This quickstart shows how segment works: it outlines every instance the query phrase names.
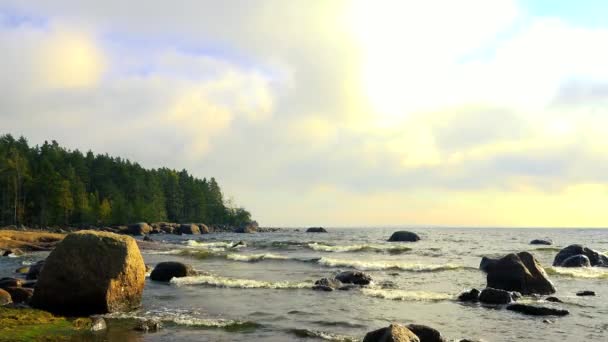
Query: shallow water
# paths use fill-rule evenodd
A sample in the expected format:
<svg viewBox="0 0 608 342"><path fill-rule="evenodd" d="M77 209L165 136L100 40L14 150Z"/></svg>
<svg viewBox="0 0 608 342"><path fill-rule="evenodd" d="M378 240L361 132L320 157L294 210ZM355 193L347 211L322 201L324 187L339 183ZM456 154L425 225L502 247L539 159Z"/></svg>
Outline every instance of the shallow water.
<svg viewBox="0 0 608 342"><path fill-rule="evenodd" d="M436 328L450 339L470 338L488 341L608 341L608 268L566 269L549 267L559 248L574 243L580 243L601 251L608 251L608 230L544 229L470 229L450 228L414 229L423 239L415 243L389 243L385 241L395 229L331 229L328 234L288 231L275 233L241 234L224 233L194 236L156 236L152 238L175 244L169 252L142 251L147 264L173 260L189 263L205 275L175 279L169 285L147 281L141 310L132 314L111 316L109 333L75 337L73 341L214 341L359 340L366 332L394 322L426 324ZM531 251L546 268L558 291L556 295L567 303L559 305L571 311L569 316L551 319L553 324L542 323L545 318L531 317L496 308L454 302L455 295L466 289L485 287L485 275L477 269L482 256L497 256L520 251ZM316 279L352 269L364 270L374 277L374 284L369 288L347 291L319 292L309 289ZM161 332L145 334L126 330L124 318L153 317L163 320L165 327ZM21 258L0 258L0 276L9 276L17 266L43 258L44 254L32 254ZM556 243L552 246L530 246L529 241L536 238L550 238ZM576 297L575 293L581 290L594 290L598 297ZM242 240L246 245L230 248L232 244ZM526 297L525 302L536 302L540 300Z"/></svg>

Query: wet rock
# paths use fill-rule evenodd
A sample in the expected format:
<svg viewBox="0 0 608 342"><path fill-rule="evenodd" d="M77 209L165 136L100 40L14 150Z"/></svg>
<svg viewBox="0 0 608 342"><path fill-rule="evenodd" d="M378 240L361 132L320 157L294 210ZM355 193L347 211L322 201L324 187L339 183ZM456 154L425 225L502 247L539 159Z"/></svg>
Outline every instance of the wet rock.
<svg viewBox="0 0 608 342"><path fill-rule="evenodd" d="M106 322L103 317L100 317L96 316L91 318L92 321L90 329L92 332L96 332L103 331L107 329L107 325Z"/></svg>
<svg viewBox="0 0 608 342"><path fill-rule="evenodd" d="M38 279L38 277L44 266L44 260L40 260L42 261L39 261L33 265L31 265L26 277L27 280L34 280Z"/></svg>
<svg viewBox="0 0 608 342"><path fill-rule="evenodd" d="M507 310L513 311L524 314L528 315L537 316L564 316L569 314L568 310L553 308L549 307L537 306L525 304L512 304L507 306Z"/></svg>
<svg viewBox="0 0 608 342"><path fill-rule="evenodd" d="M367 285L372 281L372 277L368 274L358 271L346 271L342 272L334 277L341 282L346 284Z"/></svg>
<svg viewBox="0 0 608 342"><path fill-rule="evenodd" d="M549 302L562 303L564 302L560 299L556 297L550 296L552 297L547 297L545 300Z"/></svg>
<svg viewBox="0 0 608 342"><path fill-rule="evenodd" d="M488 304L508 304L514 301L513 295L511 292L499 289L490 288L486 288L481 291L479 298L480 302Z"/></svg>
<svg viewBox="0 0 608 342"><path fill-rule="evenodd" d="M140 306L145 282L145 265L135 239L128 236L111 233L85 230L69 234L49 255L39 276L31 302L33 306L56 314L80 316L132 310Z"/></svg>
<svg viewBox="0 0 608 342"><path fill-rule="evenodd" d="M311 228L307 228L306 232L309 233L327 233L327 230L325 228L321 227L309 227Z"/></svg>
<svg viewBox="0 0 608 342"><path fill-rule="evenodd" d="M170 262L162 262L156 265L152 272L151 271L150 279L156 281L161 281L166 282L170 281L174 277L180 277L193 276L197 274L195 270L189 265L184 264L179 262L168 261Z"/></svg>
<svg viewBox="0 0 608 342"><path fill-rule="evenodd" d="M531 245L551 245L554 243L549 239L535 239L530 242Z"/></svg>
<svg viewBox="0 0 608 342"><path fill-rule="evenodd" d="M322 278L322 279L315 281L315 283L312 289L314 290L323 291L332 291L335 289L341 288L343 286L342 282L336 279Z"/></svg>
<svg viewBox="0 0 608 342"><path fill-rule="evenodd" d="M564 262L569 258L573 256L580 255L586 256L589 260L591 266L595 266L608 267L608 256L604 255L604 254L578 244L574 244L567 247L558 252L553 262L553 266L563 266Z"/></svg>
<svg viewBox="0 0 608 342"><path fill-rule="evenodd" d="M193 224L182 224L178 227L177 232L181 234L193 235L197 235L201 233L199 228L197 225Z"/></svg>
<svg viewBox="0 0 608 342"><path fill-rule="evenodd" d="M576 293L576 296L596 296L596 293L593 291L586 290L584 291L580 291Z"/></svg>
<svg viewBox="0 0 608 342"><path fill-rule="evenodd" d="M139 222L141 223L137 223L129 225L127 230L128 234L133 235L145 235L149 234L152 230L151 226L144 222Z"/></svg>
<svg viewBox="0 0 608 342"><path fill-rule="evenodd" d="M421 342L447 342L447 340L442 336L440 332L435 329L428 326L415 324L410 324L406 327L415 334L419 338Z"/></svg>
<svg viewBox="0 0 608 342"><path fill-rule="evenodd" d="M396 231L398 232L394 232L388 240L390 242L415 242L420 240L420 237L415 233L407 231Z"/></svg>
<svg viewBox="0 0 608 342"><path fill-rule="evenodd" d="M144 236L143 241L153 241L151 237L149 235L145 235L147 236Z"/></svg>
<svg viewBox="0 0 608 342"><path fill-rule="evenodd" d="M23 280L15 278L6 277L1 279L0 280L0 289L5 289L11 287L21 287L23 283Z"/></svg>
<svg viewBox="0 0 608 342"><path fill-rule="evenodd" d="M555 289L544 270L541 264L535 259L533 255L527 252L522 252L515 254L509 254L502 258L496 260L488 259L483 267L487 273L487 287L509 291L516 291L526 295L533 294L550 294L555 293Z"/></svg>
<svg viewBox="0 0 608 342"><path fill-rule="evenodd" d="M359 289L359 286L357 285L351 284L347 284L338 288L338 290L343 291L347 291L355 289Z"/></svg>
<svg viewBox="0 0 608 342"><path fill-rule="evenodd" d="M461 293L458 297L458 300L462 302L477 302L479 301L480 291L476 289L472 289L472 290Z"/></svg>
<svg viewBox="0 0 608 342"><path fill-rule="evenodd" d="M9 257L10 256L21 256L25 254L21 249L17 248L11 248L13 249L4 250L2 255L5 256Z"/></svg>
<svg viewBox="0 0 608 342"><path fill-rule="evenodd" d="M237 228L237 229L234 230L234 232L239 233L254 233L257 231L258 227L257 223L254 224L252 223Z"/></svg>
<svg viewBox="0 0 608 342"><path fill-rule="evenodd" d="M17 287L9 287L4 290L10 294L12 299L15 304L25 303L29 303L30 300L33 295L33 289L29 288Z"/></svg>
<svg viewBox="0 0 608 342"><path fill-rule="evenodd" d="M211 233L211 230L207 225L203 224L199 224L198 226L201 234L207 234Z"/></svg>
<svg viewBox="0 0 608 342"><path fill-rule="evenodd" d="M162 329L162 324L159 320L153 319L142 319L137 321L135 326L134 329L138 331L147 332L156 332Z"/></svg>
<svg viewBox="0 0 608 342"><path fill-rule="evenodd" d="M13 303L12 302L12 298L9 292L6 291L2 289L0 289L0 306L2 306Z"/></svg>
<svg viewBox="0 0 608 342"><path fill-rule="evenodd" d="M420 342L421 340L410 330L406 327L402 325L396 324L392 324L388 327L383 328L367 333L364 338L362 342Z"/></svg>
<svg viewBox="0 0 608 342"><path fill-rule="evenodd" d="M562 262L561 267L591 267L591 263L589 258L585 255L579 254L581 255L576 255L569 257Z"/></svg>
<svg viewBox="0 0 608 342"><path fill-rule="evenodd" d="M489 268L497 262L497 260L495 259L493 259L483 256L480 263L479 269L487 273Z"/></svg>

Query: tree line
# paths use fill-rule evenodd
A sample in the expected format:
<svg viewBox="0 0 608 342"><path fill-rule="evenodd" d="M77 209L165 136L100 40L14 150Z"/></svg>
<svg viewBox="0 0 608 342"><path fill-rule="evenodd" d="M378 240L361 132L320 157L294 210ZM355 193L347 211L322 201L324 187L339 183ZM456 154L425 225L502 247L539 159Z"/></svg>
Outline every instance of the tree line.
<svg viewBox="0 0 608 342"><path fill-rule="evenodd" d="M146 169L128 160L107 155L95 155L90 151L84 154L77 150L69 150L62 147L55 141L45 143L41 146L30 147L24 136L17 139L9 134L0 136L0 225L50 226L55 225L112 225L143 221L148 222L191 222L240 226L251 222L251 216L249 212L226 201L215 178L197 179L184 170L178 171L166 168Z"/></svg>

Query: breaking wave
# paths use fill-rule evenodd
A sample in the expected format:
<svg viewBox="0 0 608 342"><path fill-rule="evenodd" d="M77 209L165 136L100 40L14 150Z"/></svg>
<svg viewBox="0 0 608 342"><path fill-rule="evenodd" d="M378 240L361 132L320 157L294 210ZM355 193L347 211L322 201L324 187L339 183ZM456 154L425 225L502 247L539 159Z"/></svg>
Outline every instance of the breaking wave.
<svg viewBox="0 0 608 342"><path fill-rule="evenodd" d="M290 258L285 256L269 253L262 254L252 254L248 255L242 254L230 254L226 255L226 259L237 261L254 262L264 260L290 260Z"/></svg>
<svg viewBox="0 0 608 342"><path fill-rule="evenodd" d="M248 279L231 278L212 275L201 275L199 276L195 276L176 278L172 278L170 282L178 286L185 285L204 285L225 288L232 288L253 289L257 288L276 289L297 289L310 288L314 285L309 282L302 282L298 283L285 281L275 282L263 281Z"/></svg>
<svg viewBox="0 0 608 342"><path fill-rule="evenodd" d="M345 245L330 245L314 242L316 243L310 243L306 245L309 248L316 251L327 252L355 252L368 251L380 253L385 252L393 254L398 254L406 252L411 251L411 248L406 246L400 245L365 244Z"/></svg>
<svg viewBox="0 0 608 342"><path fill-rule="evenodd" d="M360 341L360 339L349 336L336 334L327 332L307 329L299 329L295 328L287 330L294 335L301 338L313 338L320 339L328 341L338 341L347 342L354 341Z"/></svg>
<svg viewBox="0 0 608 342"><path fill-rule="evenodd" d="M378 289L362 288L361 292L365 295L372 297L394 300L407 301L442 301L454 299L454 295L445 293L441 293L422 291L389 290L382 289Z"/></svg>
<svg viewBox="0 0 608 342"><path fill-rule="evenodd" d="M608 268L598 267L587 267L575 268L553 267L548 267L544 270L550 275L560 276L574 278L599 279L608 279Z"/></svg>
<svg viewBox="0 0 608 342"><path fill-rule="evenodd" d="M398 270L414 272L435 272L466 269L469 267L452 264L443 264L439 265L427 264L417 264L388 261L364 261L344 259L335 259L322 257L317 262L322 265L329 267L348 267L363 270Z"/></svg>

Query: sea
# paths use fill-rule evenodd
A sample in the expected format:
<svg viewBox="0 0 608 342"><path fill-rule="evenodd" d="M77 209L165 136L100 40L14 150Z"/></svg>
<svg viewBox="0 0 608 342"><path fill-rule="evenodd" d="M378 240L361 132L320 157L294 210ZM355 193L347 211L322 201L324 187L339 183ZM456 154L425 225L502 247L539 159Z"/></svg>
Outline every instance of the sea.
<svg viewBox="0 0 608 342"><path fill-rule="evenodd" d="M201 235L153 235L152 239L166 243L165 250L141 250L145 262L151 266L163 261L177 261L192 265L201 275L173 279L169 284L146 280L142 309L131 313L106 315L109 327L107 332L72 336L69 341L343 341L360 341L366 332L387 326L392 322L424 324L439 330L449 341L469 340L502 342L523 341L608 341L608 268L569 268L551 267L553 259L561 248L577 243L604 252L608 250L608 230L597 229L427 228L406 229L421 236L418 242L386 242L396 228L327 228L328 233L306 233L305 229L253 234L217 233ZM524 297L520 302L564 308L571 312L564 317L532 317L509 311L503 307L457 302L456 297L465 290L485 287L487 277L478 269L482 256L497 257L528 250L540 261L557 290L556 295L565 303L550 303L541 297ZM374 281L368 286L347 291L324 292L311 290L315 281L348 270L359 270L370 274ZM14 269L44 258L48 253L38 252L15 258L0 258L0 277L13 275ZM163 330L145 333L132 330L133 320L152 317L163 322ZM531 239L553 239L552 246L530 245ZM584 290L596 291L596 297L577 297L576 292Z"/></svg>

